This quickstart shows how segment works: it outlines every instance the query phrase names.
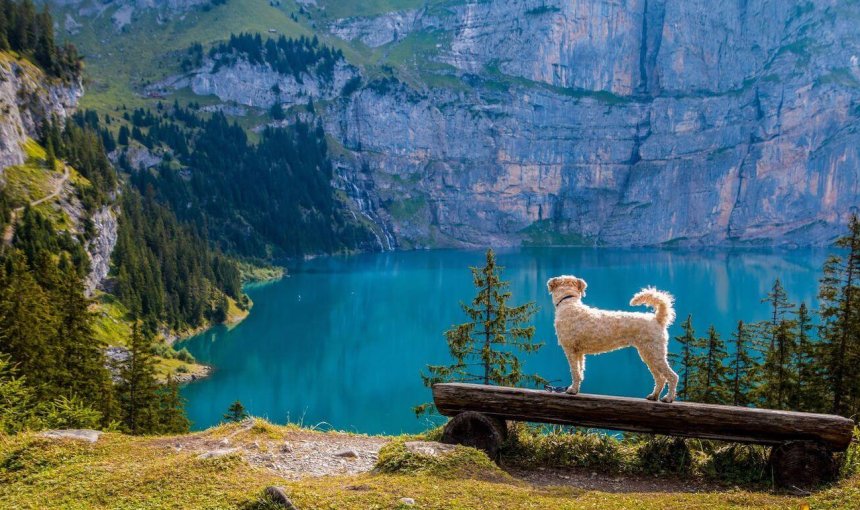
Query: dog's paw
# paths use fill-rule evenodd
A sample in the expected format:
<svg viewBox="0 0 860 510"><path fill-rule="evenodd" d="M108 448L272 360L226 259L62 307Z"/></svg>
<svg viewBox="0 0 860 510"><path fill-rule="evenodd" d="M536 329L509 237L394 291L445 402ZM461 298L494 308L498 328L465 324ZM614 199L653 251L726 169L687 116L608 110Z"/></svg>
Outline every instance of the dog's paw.
<svg viewBox="0 0 860 510"><path fill-rule="evenodd" d="M675 400L666 396L665 396L661 398L660 401L666 403L671 403Z"/></svg>
<svg viewBox="0 0 860 510"><path fill-rule="evenodd" d="M564 391L568 394L572 395L576 395L578 392L578 390L576 389L571 385Z"/></svg>
<svg viewBox="0 0 860 510"><path fill-rule="evenodd" d="M653 394L651 394L647 396L646 395L645 399L651 401L655 401L657 400L657 396Z"/></svg>

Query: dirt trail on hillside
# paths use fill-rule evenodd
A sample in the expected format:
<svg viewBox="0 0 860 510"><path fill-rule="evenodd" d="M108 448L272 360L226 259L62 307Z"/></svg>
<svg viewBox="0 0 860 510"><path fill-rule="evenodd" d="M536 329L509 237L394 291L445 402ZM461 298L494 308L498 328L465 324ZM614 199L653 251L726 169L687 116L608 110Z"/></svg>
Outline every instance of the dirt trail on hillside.
<svg viewBox="0 0 860 510"><path fill-rule="evenodd" d="M57 197L62 191L64 186L68 180L70 176L69 166L64 164L64 172L62 176L55 186L55 188L53 192L41 198L34 201L30 202L30 207L35 207L47 201L52 200Z"/></svg>
<svg viewBox="0 0 860 510"><path fill-rule="evenodd" d="M64 173L55 186L52 192L45 196L29 203L29 207L35 207L43 203L58 197L62 191L70 176L69 166L64 164ZM2 241L4 245L11 246L14 237L15 225L20 215L24 211L24 206L13 209L11 212L9 224L5 228L2 234Z"/></svg>

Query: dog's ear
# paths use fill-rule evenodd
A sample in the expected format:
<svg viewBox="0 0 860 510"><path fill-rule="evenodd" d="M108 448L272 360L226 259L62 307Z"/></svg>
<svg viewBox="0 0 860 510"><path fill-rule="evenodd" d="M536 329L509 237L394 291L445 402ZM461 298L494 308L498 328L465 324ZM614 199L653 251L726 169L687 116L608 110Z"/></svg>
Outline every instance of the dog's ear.
<svg viewBox="0 0 860 510"><path fill-rule="evenodd" d="M555 289L558 284L558 280L560 280L556 277L552 277L554 278L550 278L547 282L547 288L549 293L551 294Z"/></svg>
<svg viewBox="0 0 860 510"><path fill-rule="evenodd" d="M585 296L585 291L587 287L587 284L584 280L580 278L576 278L575 285L577 289L578 289L582 296Z"/></svg>

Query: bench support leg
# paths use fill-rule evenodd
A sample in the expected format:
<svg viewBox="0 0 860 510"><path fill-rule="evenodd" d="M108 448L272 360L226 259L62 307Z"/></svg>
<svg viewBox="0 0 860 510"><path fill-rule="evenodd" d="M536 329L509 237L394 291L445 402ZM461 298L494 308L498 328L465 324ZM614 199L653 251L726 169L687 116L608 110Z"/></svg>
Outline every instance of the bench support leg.
<svg viewBox="0 0 860 510"><path fill-rule="evenodd" d="M825 483L835 480L838 474L838 466L834 458L832 451L819 443L812 441L792 441L773 447L770 457L770 465L773 471L774 481L778 487L791 488L810 489Z"/></svg>
<svg viewBox="0 0 860 510"><path fill-rule="evenodd" d="M444 428L441 442L448 444L456 444L473 447L484 451L494 461L498 459L500 449L507 437L507 427L505 421L482 413L471 411L465 411L453 417Z"/></svg>

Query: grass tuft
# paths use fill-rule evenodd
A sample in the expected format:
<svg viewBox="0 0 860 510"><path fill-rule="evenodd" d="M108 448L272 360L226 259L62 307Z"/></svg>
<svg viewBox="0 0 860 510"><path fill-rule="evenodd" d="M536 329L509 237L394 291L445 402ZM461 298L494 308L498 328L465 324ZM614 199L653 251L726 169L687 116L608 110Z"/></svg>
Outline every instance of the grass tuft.
<svg viewBox="0 0 860 510"><path fill-rule="evenodd" d="M629 464L633 456L631 448L625 445L614 436L598 432L588 432L581 429L571 429L567 427L539 427L516 424L511 428L508 443L503 450L502 455L506 462L528 468L541 466L565 468L571 467L588 468L598 468L607 472L621 472L626 464Z"/></svg>
<svg viewBox="0 0 860 510"><path fill-rule="evenodd" d="M431 475L436 477L447 478L504 479L509 477L482 452L473 448L457 446L450 452L437 456L425 455L411 452L407 448L404 440L398 439L386 445L380 450L378 459L375 469L377 473L396 474L412 474Z"/></svg>

